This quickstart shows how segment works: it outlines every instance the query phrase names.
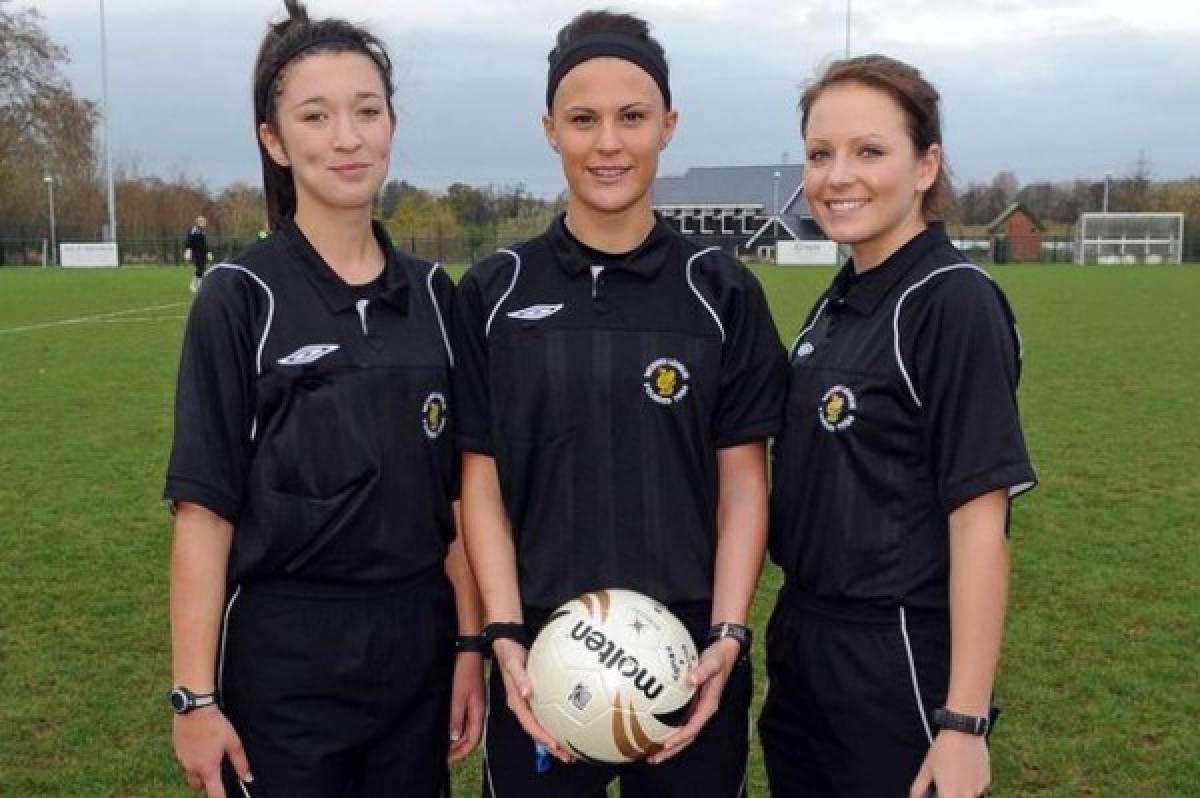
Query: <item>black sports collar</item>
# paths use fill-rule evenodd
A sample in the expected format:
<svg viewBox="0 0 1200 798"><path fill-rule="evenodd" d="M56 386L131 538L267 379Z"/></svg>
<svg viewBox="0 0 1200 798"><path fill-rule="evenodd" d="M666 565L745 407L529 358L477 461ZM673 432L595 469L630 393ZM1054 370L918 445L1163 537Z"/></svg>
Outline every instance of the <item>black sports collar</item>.
<svg viewBox="0 0 1200 798"><path fill-rule="evenodd" d="M607 269L621 270L650 280L656 277L663 267L669 255L673 238L671 229L656 212L655 223L645 240L630 252L617 254L601 252L579 241L566 227L564 212L554 220L547 231L546 237L557 262L564 271L573 276L589 271L591 266L599 265Z"/></svg>
<svg viewBox="0 0 1200 798"><path fill-rule="evenodd" d="M331 312L338 313L353 308L360 295L354 286L347 284L328 264L315 249L290 217L281 222L276 235L308 276ZM372 220L372 230L385 255L384 286L379 296L383 300L396 307L403 313L407 313L409 279L383 226L377 220Z"/></svg>
<svg viewBox="0 0 1200 798"><path fill-rule="evenodd" d="M924 255L929 250L939 245L948 243L943 226L937 223L933 223L904 244L878 266L862 274L855 274L853 260L848 260L836 276L831 287L830 298L843 298L845 303L864 316L870 316L882 301Z"/></svg>

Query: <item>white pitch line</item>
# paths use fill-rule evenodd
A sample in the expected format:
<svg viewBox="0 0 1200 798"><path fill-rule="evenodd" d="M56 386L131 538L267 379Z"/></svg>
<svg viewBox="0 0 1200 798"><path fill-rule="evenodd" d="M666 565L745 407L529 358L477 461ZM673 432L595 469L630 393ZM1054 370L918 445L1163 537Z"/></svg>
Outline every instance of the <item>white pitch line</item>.
<svg viewBox="0 0 1200 798"><path fill-rule="evenodd" d="M0 335L14 333L26 332L62 326L75 325L107 320L112 318L140 313L158 311L188 305L190 302L177 302L160 305L150 306L88 316L42 323L12 328L0 329Z"/></svg>
<svg viewBox="0 0 1200 798"><path fill-rule="evenodd" d="M101 323L113 324L126 323L136 323L185 320L187 317L184 313L177 315L134 317L116 318L97 320Z"/></svg>

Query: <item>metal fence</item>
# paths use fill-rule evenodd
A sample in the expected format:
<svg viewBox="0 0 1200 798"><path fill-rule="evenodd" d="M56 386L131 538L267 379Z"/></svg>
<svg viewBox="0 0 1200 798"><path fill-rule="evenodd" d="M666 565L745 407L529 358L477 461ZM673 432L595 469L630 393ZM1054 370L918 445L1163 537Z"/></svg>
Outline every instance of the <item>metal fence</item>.
<svg viewBox="0 0 1200 798"><path fill-rule="evenodd" d="M1012 238L979 236L950 226L946 233L966 255L976 262L985 264L1031 262L1046 263L1074 263L1077 243L1073 235L1042 235L1038 245ZM398 237L395 242L398 247L420 258L447 264L470 264L513 242L499 239L494 233L459 235L413 235ZM183 237L164 237L123 239L119 243L118 254L120 265L164 264L185 266ZM0 231L0 266L42 266L44 249L49 243L41 231ZM739 249L742 239L726 236L689 236L695 243L704 247L715 246L741 257L756 257L759 253L746 253ZM214 260L230 259L254 242L248 240L210 238ZM1184 229L1183 262L1200 262L1200 222ZM75 237L68 231L59 237L60 242L95 240L88 237Z"/></svg>
<svg viewBox="0 0 1200 798"><path fill-rule="evenodd" d="M475 262L501 247L512 243L490 235L426 236L409 236L397 239L394 243L403 250L423 259L450 264L465 264ZM119 265L185 265L184 251L185 244L182 238L158 238L120 239L118 249ZM41 235L23 235L19 232L11 234L0 233L0 266L42 266L44 254L49 248L49 240ZM253 243L249 240L210 238L209 243L215 260L226 260L241 252ZM58 238L59 243L94 240L63 235ZM51 261L57 262L52 254Z"/></svg>

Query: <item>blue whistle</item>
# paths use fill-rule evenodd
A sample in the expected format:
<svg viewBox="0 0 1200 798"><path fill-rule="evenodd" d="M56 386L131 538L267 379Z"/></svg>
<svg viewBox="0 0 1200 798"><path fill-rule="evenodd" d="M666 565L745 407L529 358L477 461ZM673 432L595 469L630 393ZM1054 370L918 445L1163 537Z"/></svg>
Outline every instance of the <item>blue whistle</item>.
<svg viewBox="0 0 1200 798"><path fill-rule="evenodd" d="M535 743L535 773L542 774L548 772L551 767L549 751L546 747L539 743Z"/></svg>

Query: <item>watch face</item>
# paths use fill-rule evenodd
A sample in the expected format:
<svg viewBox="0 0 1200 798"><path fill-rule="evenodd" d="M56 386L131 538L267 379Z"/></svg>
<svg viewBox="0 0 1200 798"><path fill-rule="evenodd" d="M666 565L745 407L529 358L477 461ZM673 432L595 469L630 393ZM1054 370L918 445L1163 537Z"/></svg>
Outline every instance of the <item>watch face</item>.
<svg viewBox="0 0 1200 798"><path fill-rule="evenodd" d="M171 691L169 695L170 704L173 710L178 713L184 713L189 707L190 703L188 695L180 689L176 688Z"/></svg>

